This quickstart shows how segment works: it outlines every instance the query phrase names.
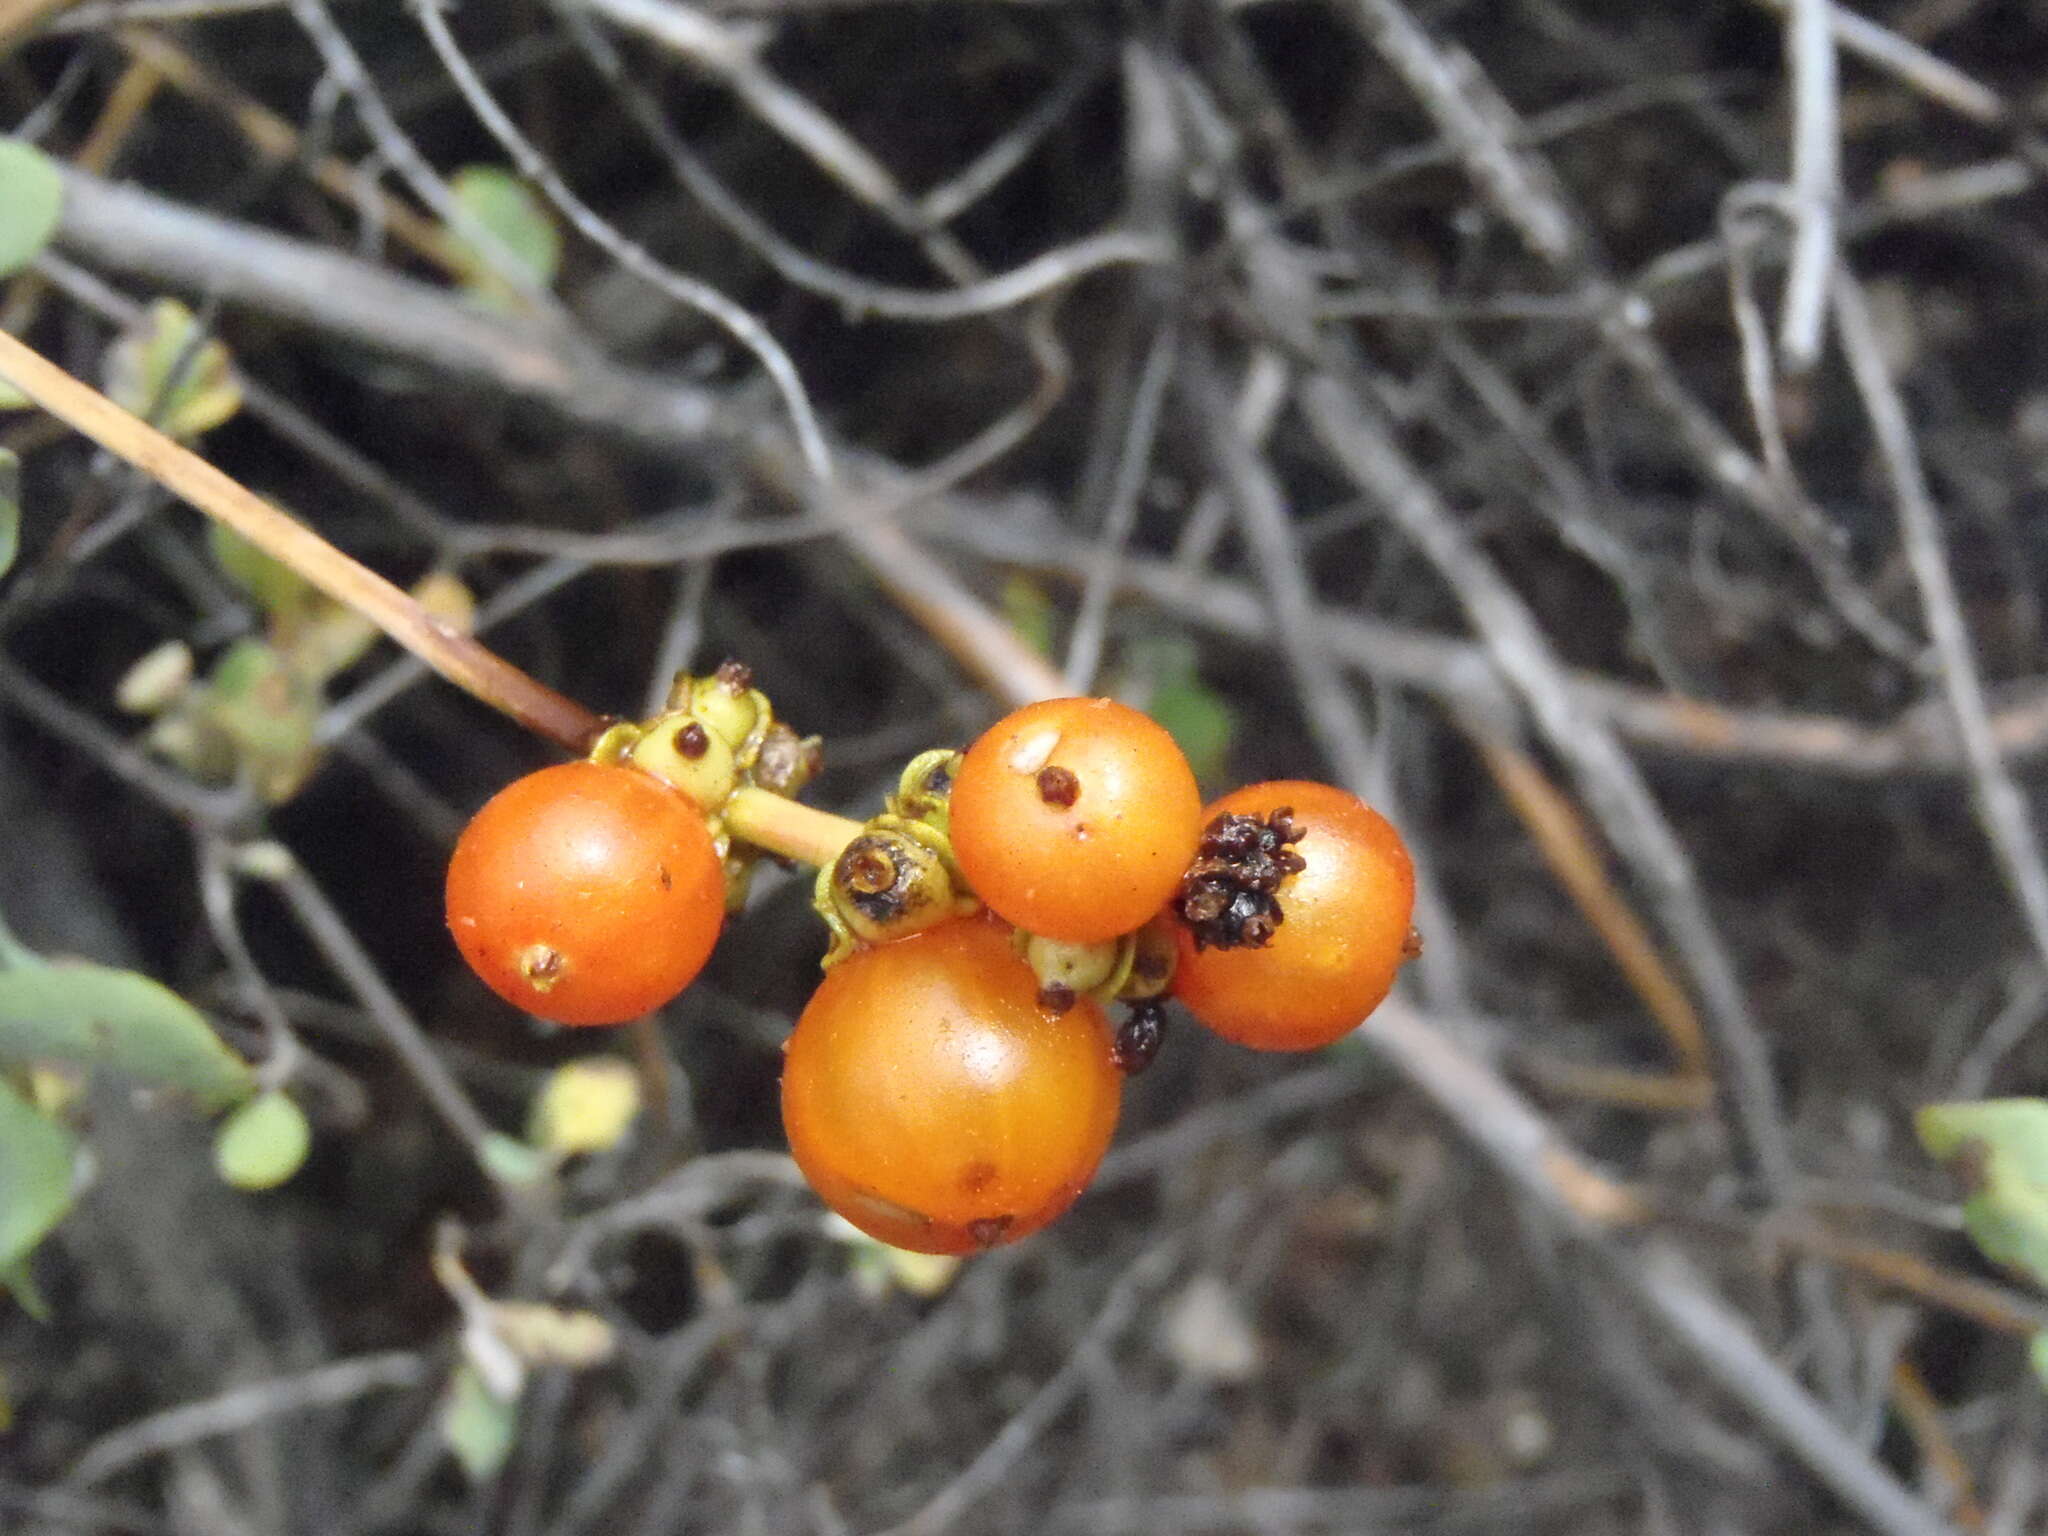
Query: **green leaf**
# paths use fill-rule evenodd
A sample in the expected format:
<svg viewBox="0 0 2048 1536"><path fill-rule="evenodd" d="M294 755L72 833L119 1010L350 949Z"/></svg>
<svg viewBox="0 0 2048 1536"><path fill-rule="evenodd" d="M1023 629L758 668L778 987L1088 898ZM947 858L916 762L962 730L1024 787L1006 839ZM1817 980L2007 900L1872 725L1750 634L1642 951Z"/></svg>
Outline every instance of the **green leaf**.
<svg viewBox="0 0 2048 1536"><path fill-rule="evenodd" d="M18 139L0 137L0 278L25 268L44 249L56 232L62 210L63 190L61 174L55 162L34 147Z"/></svg>
<svg viewBox="0 0 2048 1536"><path fill-rule="evenodd" d="M561 237L544 201L516 174L499 166L477 165L460 169L450 183L458 204L537 287L546 288L554 281L561 257ZM512 289L494 267L491 259L459 230L451 230L464 272L464 281L475 296L500 304L513 298Z"/></svg>
<svg viewBox="0 0 2048 1536"><path fill-rule="evenodd" d="M12 1294L16 1302L31 1319L38 1323L48 1323L53 1315L51 1306L35 1281L30 1260L25 1258L8 1269L0 1270L0 1288Z"/></svg>
<svg viewBox="0 0 2048 1536"><path fill-rule="evenodd" d="M1038 655L1050 657L1053 649L1055 622L1055 612L1052 600L1042 584L1021 573L1012 573L1005 578L1000 592L1000 603L1005 620L1021 641Z"/></svg>
<svg viewBox="0 0 2048 1536"><path fill-rule="evenodd" d="M11 451L0 447L0 576L4 576L13 564L18 554L20 519L19 458Z"/></svg>
<svg viewBox="0 0 2048 1536"><path fill-rule="evenodd" d="M72 1205L75 1142L69 1132L35 1108L4 1083L0 1083L0 1272L14 1271L61 1219Z"/></svg>
<svg viewBox="0 0 2048 1536"><path fill-rule="evenodd" d="M1176 739L1198 780L1209 784L1222 776L1236 732L1236 714L1219 695L1198 681L1163 686L1154 693L1148 713Z"/></svg>
<svg viewBox="0 0 2048 1536"><path fill-rule="evenodd" d="M484 1137L479 1152L480 1160L491 1175L508 1184L523 1186L538 1184L549 1176L553 1168L553 1160L548 1154L514 1137L493 1131Z"/></svg>
<svg viewBox="0 0 2048 1536"><path fill-rule="evenodd" d="M1180 635L1162 635L1134 642L1127 650L1123 669L1134 676L1149 715L1172 734L1199 780L1209 784L1222 777L1237 730L1237 714L1200 676L1198 649L1192 640Z"/></svg>
<svg viewBox="0 0 2048 1536"><path fill-rule="evenodd" d="M86 963L33 965L0 971L0 1064L64 1063L89 1069L102 1068L191 1095L204 1109L217 1109L242 1100L253 1090L249 1066L226 1045L196 1010L168 988L136 973Z"/></svg>
<svg viewBox="0 0 2048 1536"><path fill-rule="evenodd" d="M106 392L125 408L157 425L165 434L182 441L192 439L230 419L240 407L241 397L227 348L217 338L203 338L195 315L174 299L158 299L136 325L125 331L109 350L106 363Z"/></svg>
<svg viewBox="0 0 2048 1536"><path fill-rule="evenodd" d="M500 1398L492 1392L474 1366L465 1360L454 1369L441 1411L440 1422L442 1437L471 1481L481 1484L501 1470L513 1446L517 1424L517 1400Z"/></svg>
<svg viewBox="0 0 2048 1536"><path fill-rule="evenodd" d="M302 786L318 763L315 732L322 699L317 685L294 667L283 653L264 641L243 638L225 651L210 675L204 712L208 721L234 744L240 766L261 796L272 805L285 802Z"/></svg>
<svg viewBox="0 0 2048 1536"><path fill-rule="evenodd" d="M1970 1238L1987 1257L2048 1287L2048 1099L2012 1099L1927 1106L1916 1115L1916 1128L1925 1150L1951 1167L1965 1183L1964 1222Z"/></svg>
<svg viewBox="0 0 2048 1536"><path fill-rule="evenodd" d="M2035 1333L2031 1341L2029 1353L2031 1364L2044 1389L2048 1389L2048 1331Z"/></svg>
<svg viewBox="0 0 2048 1536"><path fill-rule="evenodd" d="M296 623L319 594L303 576L264 552L224 524L209 521L208 528L209 548L216 564L222 572L269 616Z"/></svg>
<svg viewBox="0 0 2048 1536"><path fill-rule="evenodd" d="M215 1144L216 1167L223 1180L236 1188L253 1191L271 1189L290 1179L302 1166L310 1150L311 1134L305 1115L291 1098L278 1090L259 1095L231 1113L220 1127Z"/></svg>

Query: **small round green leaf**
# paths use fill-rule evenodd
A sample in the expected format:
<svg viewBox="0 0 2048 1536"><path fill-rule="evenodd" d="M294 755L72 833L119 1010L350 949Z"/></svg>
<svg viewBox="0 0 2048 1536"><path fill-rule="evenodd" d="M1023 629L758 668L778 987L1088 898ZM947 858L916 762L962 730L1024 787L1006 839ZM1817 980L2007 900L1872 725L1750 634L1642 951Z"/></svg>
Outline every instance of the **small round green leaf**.
<svg viewBox="0 0 2048 1536"><path fill-rule="evenodd" d="M44 249L56 232L61 214L63 191L61 175L55 163L34 147L18 139L0 137L0 278L25 268Z"/></svg>
<svg viewBox="0 0 2048 1536"><path fill-rule="evenodd" d="M544 201L514 172L497 166L479 165L462 168L450 181L457 203L497 248L488 254L469 241L460 230L454 231L470 288L481 297L497 298L505 288L504 279L495 269L499 261L509 258L535 286L545 288L554 280L561 258L561 237Z"/></svg>
<svg viewBox="0 0 2048 1536"><path fill-rule="evenodd" d="M234 1111L221 1125L215 1144L215 1164L223 1180L236 1188L253 1191L274 1188L289 1179L303 1164L310 1148L311 1131L303 1112L285 1093L274 1091L260 1095Z"/></svg>
<svg viewBox="0 0 2048 1536"><path fill-rule="evenodd" d="M479 1149L480 1160L491 1175L504 1183L517 1186L531 1186L543 1182L553 1170L553 1159L546 1153L514 1137L496 1131L485 1136Z"/></svg>
<svg viewBox="0 0 2048 1536"><path fill-rule="evenodd" d="M1972 1241L1991 1260L2048 1287L2048 1100L2033 1098L2010 1099L1925 1106L1915 1117L1916 1128L1925 1149L1957 1172L1965 1184L1964 1225Z"/></svg>
<svg viewBox="0 0 2048 1536"><path fill-rule="evenodd" d="M512 1449L517 1425L517 1399L496 1396L473 1364L463 1360L454 1371L441 1409L440 1424L443 1439L473 1483L488 1482L502 1467Z"/></svg>

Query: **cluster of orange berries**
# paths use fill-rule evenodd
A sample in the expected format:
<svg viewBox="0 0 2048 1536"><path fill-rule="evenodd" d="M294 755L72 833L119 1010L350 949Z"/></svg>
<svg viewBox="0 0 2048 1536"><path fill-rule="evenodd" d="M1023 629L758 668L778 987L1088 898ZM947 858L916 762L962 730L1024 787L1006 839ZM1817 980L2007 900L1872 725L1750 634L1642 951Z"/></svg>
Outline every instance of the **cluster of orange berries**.
<svg viewBox="0 0 2048 1536"><path fill-rule="evenodd" d="M821 1198L856 1227L891 1245L931 1253L969 1253L1030 1234L1067 1209L1093 1175L1118 1121L1123 1079L1152 1058L1169 995L1215 1033L1257 1049L1310 1050L1343 1037L1383 999L1415 948L1412 864L1396 831L1357 797L1328 785L1284 780L1244 787L1203 808L1193 773L1169 734L1145 715L1108 699L1062 698L1024 707L997 723L965 752L927 752L906 768L898 793L819 870L816 903L834 936L823 979L785 1046L781 1107L793 1156ZM458 844L448 876L448 920L465 957L500 996L540 1016L571 1024L624 1022L668 1001L702 969L754 851L733 842L717 811L739 784L791 795L816 767L815 747L777 724L742 668L680 681L670 712L607 738L591 760L548 768L512 784L480 811ZM1129 1010L1112 1028L1105 1004Z"/></svg>

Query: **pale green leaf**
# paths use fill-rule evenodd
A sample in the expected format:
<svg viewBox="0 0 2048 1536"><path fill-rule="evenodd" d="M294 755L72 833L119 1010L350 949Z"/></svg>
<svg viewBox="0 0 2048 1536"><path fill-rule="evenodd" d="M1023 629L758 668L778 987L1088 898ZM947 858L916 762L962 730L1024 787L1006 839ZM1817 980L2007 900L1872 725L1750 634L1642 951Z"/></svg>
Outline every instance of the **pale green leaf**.
<svg viewBox="0 0 2048 1536"><path fill-rule="evenodd" d="M1229 750L1236 734L1236 714L1220 696L1198 680L1163 686L1153 693L1148 713L1173 736L1200 782L1212 783L1219 779L1227 765Z"/></svg>
<svg viewBox="0 0 2048 1536"><path fill-rule="evenodd" d="M2044 1388L2048 1390L2048 1331L2035 1333L2030 1344L2030 1362L2038 1379Z"/></svg>
<svg viewBox="0 0 2048 1536"><path fill-rule="evenodd" d="M562 1156L605 1151L620 1142L641 1110L640 1079L632 1065L617 1058L600 1056L566 1063L551 1073L534 1102L530 1128L531 1140L541 1148Z"/></svg>
<svg viewBox="0 0 2048 1536"><path fill-rule="evenodd" d="M450 182L458 204L499 247L490 255L509 257L536 288L547 288L558 272L561 254L561 236L545 203L519 176L501 167L478 165L460 169ZM466 284L479 296L496 299L506 296L507 284L493 268L493 262L458 230L451 231L464 268Z"/></svg>
<svg viewBox="0 0 2048 1536"><path fill-rule="evenodd" d="M138 1080L188 1093L206 1109L225 1107L246 1097L253 1086L248 1065L227 1046L196 1010L168 988L136 973L85 963L23 966L0 972L0 1064L58 1063L110 1070Z"/></svg>
<svg viewBox="0 0 2048 1536"><path fill-rule="evenodd" d="M444 1440L472 1482L486 1482L502 1468L513 1446L517 1425L517 1401L495 1395L472 1364L465 1360L455 1368L441 1409L440 1426Z"/></svg>
<svg viewBox="0 0 2048 1536"><path fill-rule="evenodd" d="M1052 601L1042 584L1021 573L1011 573L1001 587L1000 600L1004 617L1010 628L1029 649L1041 656L1051 656L1054 641L1055 613Z"/></svg>
<svg viewBox="0 0 2048 1536"><path fill-rule="evenodd" d="M259 1095L231 1113L221 1125L215 1143L216 1168L225 1182L243 1190L266 1190L282 1184L301 1168L310 1150L311 1134L305 1115L291 1098L278 1090Z"/></svg>
<svg viewBox="0 0 2048 1536"><path fill-rule="evenodd" d="M19 458L11 451L0 447L0 576L4 576L13 564L18 554L21 511L20 507Z"/></svg>
<svg viewBox="0 0 2048 1536"><path fill-rule="evenodd" d="M34 1278L30 1259L24 1258L11 1267L0 1271L0 1289L10 1293L21 1308L31 1319L39 1323L48 1323L53 1315L53 1310Z"/></svg>
<svg viewBox="0 0 2048 1536"><path fill-rule="evenodd" d="M209 677L205 718L233 743L242 770L264 800L274 804L288 800L306 781L319 760L314 736L322 700L317 685L292 665L286 656L266 642L243 638L225 651Z"/></svg>
<svg viewBox="0 0 2048 1536"><path fill-rule="evenodd" d="M128 713L154 715L170 708L183 697L193 678L195 663L191 650L183 640L173 639L162 643L133 663L115 686L115 703Z"/></svg>
<svg viewBox="0 0 2048 1536"><path fill-rule="evenodd" d="M215 564L267 615L296 620L318 595L308 580L220 522L208 522L208 542Z"/></svg>
<svg viewBox="0 0 2048 1536"><path fill-rule="evenodd" d="M554 1162L548 1154L515 1138L496 1131L485 1136L479 1150L480 1159L492 1176L510 1185L532 1185L544 1181L552 1171Z"/></svg>
<svg viewBox="0 0 2048 1536"><path fill-rule="evenodd" d="M114 400L177 440L190 440L224 423L238 411L242 400L227 347L216 338L203 338L196 318L182 302L161 298L109 348L106 364L106 391Z"/></svg>
<svg viewBox="0 0 2048 1536"><path fill-rule="evenodd" d="M0 1273L13 1271L64 1216L72 1204L75 1145L71 1134L0 1081Z"/></svg>
<svg viewBox="0 0 2048 1536"><path fill-rule="evenodd" d="M0 137L0 278L23 269L46 247L58 228L63 198L62 176L56 164L38 149L18 139Z"/></svg>
<svg viewBox="0 0 2048 1536"><path fill-rule="evenodd" d="M1237 732L1237 716L1228 703L1200 677L1198 648L1190 638L1171 633L1139 639L1127 648L1121 669L1133 698L1143 699L1147 713L1173 736L1199 780L1206 784L1220 780L1227 766L1229 752Z"/></svg>
<svg viewBox="0 0 2048 1536"><path fill-rule="evenodd" d="M1927 1152L1951 1166L1965 1184L1964 1222L1970 1238L1987 1257L2048 1287L2048 1099L2012 1099L1927 1106L1916 1115L1916 1129Z"/></svg>

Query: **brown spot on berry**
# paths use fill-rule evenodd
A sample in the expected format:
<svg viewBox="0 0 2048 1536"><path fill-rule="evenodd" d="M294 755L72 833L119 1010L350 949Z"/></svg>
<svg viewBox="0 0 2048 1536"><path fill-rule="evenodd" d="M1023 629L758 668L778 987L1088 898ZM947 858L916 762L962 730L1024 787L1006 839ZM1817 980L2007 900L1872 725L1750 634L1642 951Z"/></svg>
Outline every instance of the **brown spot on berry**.
<svg viewBox="0 0 2048 1536"><path fill-rule="evenodd" d="M710 737L703 725L695 721L691 721L676 731L674 738L675 749L686 760L694 761L703 757L710 747Z"/></svg>
<svg viewBox="0 0 2048 1536"><path fill-rule="evenodd" d="M737 697L748 692L753 686L753 675L749 667L735 659L728 658L719 665L714 675L718 683L729 693Z"/></svg>
<svg viewBox="0 0 2048 1536"><path fill-rule="evenodd" d="M673 887L673 882L671 874L666 864L657 864L657 879L663 891L670 891Z"/></svg>
<svg viewBox="0 0 2048 1536"><path fill-rule="evenodd" d="M1077 802L1081 788L1079 778L1069 769L1054 765L1041 769L1036 776L1036 784L1040 798L1045 804L1060 808L1069 808Z"/></svg>
<svg viewBox="0 0 2048 1536"><path fill-rule="evenodd" d="M985 1160L978 1160L969 1164L960 1174L959 1183L962 1190L970 1195L982 1193L998 1178L998 1170L994 1164Z"/></svg>
<svg viewBox="0 0 2048 1536"><path fill-rule="evenodd" d="M979 1248L986 1250L999 1244L1014 1220L1010 1214L970 1221L967 1225L968 1234Z"/></svg>

